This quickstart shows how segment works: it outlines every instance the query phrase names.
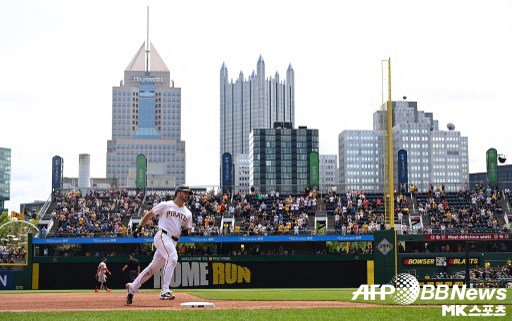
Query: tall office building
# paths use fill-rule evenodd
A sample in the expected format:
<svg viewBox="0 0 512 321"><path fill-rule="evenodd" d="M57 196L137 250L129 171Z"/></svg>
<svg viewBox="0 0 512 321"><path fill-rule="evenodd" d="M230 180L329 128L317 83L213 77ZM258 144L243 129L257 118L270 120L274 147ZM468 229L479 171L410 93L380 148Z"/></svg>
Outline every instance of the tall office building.
<svg viewBox="0 0 512 321"><path fill-rule="evenodd" d="M325 193L331 190L332 187L336 187L339 185L339 181L338 164L337 159L338 155L319 155L319 182L320 182L319 186L320 192Z"/></svg>
<svg viewBox="0 0 512 321"><path fill-rule="evenodd" d="M356 190L361 189L367 191L372 191L377 192L382 191L381 144L381 134L379 131L367 130L346 130L339 134L339 176L340 186L339 191Z"/></svg>
<svg viewBox="0 0 512 321"><path fill-rule="evenodd" d="M249 170L250 170L249 154L240 154L235 157L233 162L234 170L234 178L235 182L234 183L236 192L244 193L248 193L250 190L249 182L250 178Z"/></svg>
<svg viewBox="0 0 512 321"><path fill-rule="evenodd" d="M0 210L4 208L4 202L10 199L10 191L11 169L11 150L7 148L0 148Z"/></svg>
<svg viewBox="0 0 512 321"><path fill-rule="evenodd" d="M250 145L249 160L249 165L250 185L255 187L257 191L267 193L271 191L279 191L283 193L297 193L305 190L306 187L311 185L310 160L310 153L319 151L319 143L318 130L305 127L300 127L297 129L292 129L291 123L275 123L275 128L271 129L252 129L249 140Z"/></svg>
<svg viewBox="0 0 512 321"><path fill-rule="evenodd" d="M418 110L417 102L403 101L396 101L392 104L393 112L393 149L394 161L394 183L398 182L398 174L397 157L399 150L405 150L407 154L407 161L408 183L416 185L421 190L427 190L430 184L437 185L444 185L448 191L455 191L468 186L469 177L468 166L468 139L455 130L439 130L439 121L434 119L433 114ZM340 182L345 189L362 189L381 192L383 188L382 127L382 111L376 111L373 116L373 131L349 130L344 131L339 135L340 177Z"/></svg>
<svg viewBox="0 0 512 321"><path fill-rule="evenodd" d="M228 71L226 65L222 65L220 72L220 152L219 159L226 152L231 154L234 160L239 154L249 154L249 134L254 129L272 128L275 122L289 122L294 124L295 107L294 88L294 71L290 63L286 75L286 80L281 80L277 71L274 77L266 78L265 69L265 62L260 55L256 70L246 79L241 71L238 78L235 82L228 79Z"/></svg>
<svg viewBox="0 0 512 321"><path fill-rule="evenodd" d="M107 178L116 179L118 186L126 187L135 187L135 179L136 169L135 160L138 154L144 154L147 158L147 187L170 187L181 184L185 184L185 142L181 140L181 88L174 87L174 83L170 78L170 71L152 44L148 48L144 42L124 71L124 79L119 86L114 86L112 90L112 139L107 142Z"/></svg>

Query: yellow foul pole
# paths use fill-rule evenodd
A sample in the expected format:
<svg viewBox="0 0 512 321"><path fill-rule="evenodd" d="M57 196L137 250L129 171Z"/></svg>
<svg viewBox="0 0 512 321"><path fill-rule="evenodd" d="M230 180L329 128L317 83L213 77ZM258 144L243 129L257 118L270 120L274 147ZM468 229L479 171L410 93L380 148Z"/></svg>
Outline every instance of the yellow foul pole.
<svg viewBox="0 0 512 321"><path fill-rule="evenodd" d="M390 224L390 228L394 230L394 185L393 162L393 144L392 129L393 125L392 120L392 109L391 86L391 63L389 57L388 64L388 104L387 108L388 136L388 158L389 188L388 192L389 196L389 206Z"/></svg>

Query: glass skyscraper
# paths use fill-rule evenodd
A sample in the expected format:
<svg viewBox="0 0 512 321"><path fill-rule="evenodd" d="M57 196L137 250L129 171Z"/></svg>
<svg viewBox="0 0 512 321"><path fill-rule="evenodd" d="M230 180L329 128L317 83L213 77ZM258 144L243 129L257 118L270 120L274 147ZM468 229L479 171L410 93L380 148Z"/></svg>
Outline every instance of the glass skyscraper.
<svg viewBox="0 0 512 321"><path fill-rule="evenodd" d="M124 72L124 81L112 88L112 139L107 142L107 178L111 178L121 187L135 187L136 166L135 161L138 154L144 154L148 160L147 179L147 187L171 187L185 183L185 142L181 140L181 89L174 87L174 83L170 79L170 71L152 44L147 48L144 42Z"/></svg>
<svg viewBox="0 0 512 321"><path fill-rule="evenodd" d="M251 132L249 140L250 144L249 163L250 185L255 187L258 192L266 193L272 191L279 191L283 193L295 193L303 191L309 185L310 177L310 154L319 150L318 129L307 129L307 127L300 127L297 129L292 129L290 124L286 127L278 127L271 129L255 129Z"/></svg>
<svg viewBox="0 0 512 321"><path fill-rule="evenodd" d="M253 129L272 129L275 122L289 122L294 124L295 107L294 88L294 71L290 63L286 73L286 79L281 81L278 72L272 77L266 78L265 69L265 62L260 55L257 65L256 72L253 71L249 78L245 79L241 71L235 82L229 80L227 66L223 64L220 71L220 159L224 153L230 153L235 160L240 154L249 155L249 135ZM236 183L240 181L236 176L235 178Z"/></svg>
<svg viewBox="0 0 512 321"><path fill-rule="evenodd" d="M4 203L6 200L10 200L10 191L11 169L11 150L7 148L0 148L0 209L4 209Z"/></svg>

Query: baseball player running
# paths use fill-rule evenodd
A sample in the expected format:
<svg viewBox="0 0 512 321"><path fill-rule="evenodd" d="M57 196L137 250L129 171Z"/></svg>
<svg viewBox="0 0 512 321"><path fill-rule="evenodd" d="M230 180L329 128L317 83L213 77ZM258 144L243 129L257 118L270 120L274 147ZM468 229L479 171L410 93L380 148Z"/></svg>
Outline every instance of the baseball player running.
<svg viewBox="0 0 512 321"><path fill-rule="evenodd" d="M147 281L153 274L163 268L163 283L160 298L162 300L173 300L175 297L169 289L170 284L177 262L178 256L176 250L176 245L182 233L186 235L192 227L192 215L189 209L184 207L193 191L187 186L178 186L175 190L175 197L174 201L165 201L158 204L150 211L145 214L133 234L134 237L137 237L141 229L152 217L157 216L159 231L155 234L154 241L154 245L156 249L152 262L138 276L133 283L126 283L127 293L127 304L132 304L134 295L143 283Z"/></svg>
<svg viewBox="0 0 512 321"><path fill-rule="evenodd" d="M106 289L107 293L108 292L112 291L108 288L107 283L107 278L106 274L112 275L111 274L106 265L107 259L107 258L103 258L102 262L99 264L96 275L97 283L96 287L95 292L99 292L99 289Z"/></svg>

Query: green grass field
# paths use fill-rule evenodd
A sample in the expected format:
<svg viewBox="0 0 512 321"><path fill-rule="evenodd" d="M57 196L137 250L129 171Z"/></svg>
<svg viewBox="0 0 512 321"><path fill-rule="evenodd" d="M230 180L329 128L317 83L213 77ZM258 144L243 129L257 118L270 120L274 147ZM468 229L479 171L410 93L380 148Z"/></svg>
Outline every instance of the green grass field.
<svg viewBox="0 0 512 321"><path fill-rule="evenodd" d="M441 317L441 307L429 308L383 307L385 308L332 308L310 309L275 309L241 310L225 310L169 311L108 311L86 312L71 312L21 313L0 313L0 320L30 320L37 321L70 320L99 320L103 321L126 320L140 320L163 321L172 320L190 321L238 320L352 320L419 320L423 321L445 319L453 319L453 317ZM500 318L508 319L512 314L507 310L507 316Z"/></svg>
<svg viewBox="0 0 512 321"><path fill-rule="evenodd" d="M25 320L42 321L65 320L99 320L103 321L126 320L147 320L156 321L179 320L184 321L188 320L195 321L208 320L206 321L221 320L300 320L393 320L438 320L441 316L441 308L413 308L387 307L366 309L360 308L344 308L298 309L275 309L241 310L163 311L100 311L96 312L22 313L0 313L0 320Z"/></svg>
<svg viewBox="0 0 512 321"><path fill-rule="evenodd" d="M361 295L356 301L351 301L353 293L357 289L253 289L223 290L213 289L211 290L191 290L183 291L193 295L212 300L266 300L277 300L282 301L286 300L297 301L329 301L356 302L376 304L381 304L396 305L389 296L382 302L378 296L376 301L365 301ZM418 299L413 305L431 305L454 304L464 304L465 300L422 300ZM471 302L471 304L493 304L512 305L512 290L508 289L507 298L501 301L497 300L481 300L477 299Z"/></svg>
<svg viewBox="0 0 512 321"><path fill-rule="evenodd" d="M99 320L103 321L116 320L149 320L153 321L166 320L191 320L198 321L205 320L209 321L216 320L336 320L349 320L437 320L451 317L442 317L440 305L464 303L456 301L416 301L414 306L402 306L392 305L391 300L385 301L378 300L373 303L390 305L385 307L365 308L319 308L297 309L266 309L244 310L194 310L172 311L107 311L14 313L4 312L0 313L0 320ZM238 300L319 300L351 302L352 293L356 289L246 289L230 290L179 290L175 292L185 292L205 299ZM493 300L482 302L476 300L464 304L473 305L493 304L507 305L507 315L502 319L508 319L512 314L512 290L508 290L506 301ZM90 290L63 290L59 291L5 291L0 293L15 295L19 293L40 292L89 292ZM357 302L371 303L371 301L365 301L360 298ZM160 290L143 290L149 292Z"/></svg>

